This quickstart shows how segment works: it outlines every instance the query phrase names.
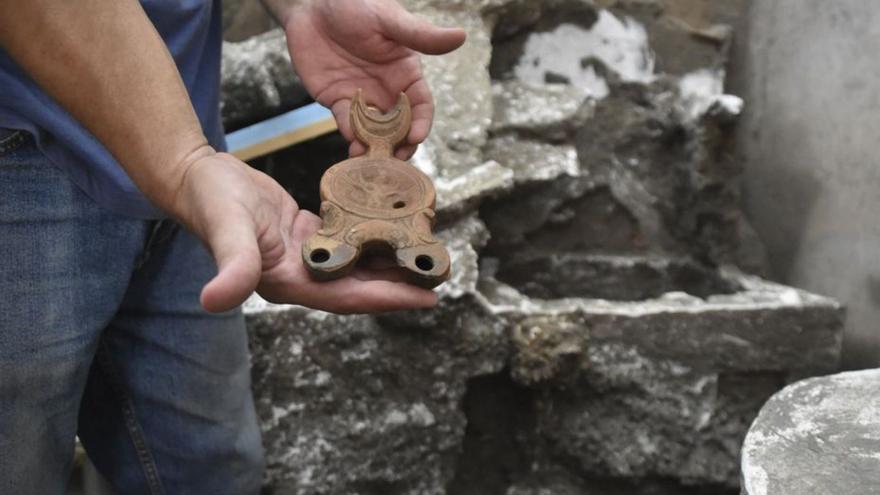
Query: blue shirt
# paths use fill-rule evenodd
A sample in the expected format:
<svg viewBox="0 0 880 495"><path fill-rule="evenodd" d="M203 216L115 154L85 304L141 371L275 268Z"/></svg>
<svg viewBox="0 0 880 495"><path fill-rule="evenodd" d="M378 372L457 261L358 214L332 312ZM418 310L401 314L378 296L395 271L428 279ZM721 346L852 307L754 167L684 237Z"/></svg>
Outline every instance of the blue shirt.
<svg viewBox="0 0 880 495"><path fill-rule="evenodd" d="M160 218L165 215L142 195L119 164L99 141L49 96L0 48L0 128L23 129L34 135L40 148L50 161L66 172L74 183L99 204L115 212L126 216L147 219ZM209 143L217 150L226 150L219 108L220 65L222 39L221 0L141 0L143 8L165 42L177 65ZM76 75L71 73L71 84L76 84Z"/></svg>

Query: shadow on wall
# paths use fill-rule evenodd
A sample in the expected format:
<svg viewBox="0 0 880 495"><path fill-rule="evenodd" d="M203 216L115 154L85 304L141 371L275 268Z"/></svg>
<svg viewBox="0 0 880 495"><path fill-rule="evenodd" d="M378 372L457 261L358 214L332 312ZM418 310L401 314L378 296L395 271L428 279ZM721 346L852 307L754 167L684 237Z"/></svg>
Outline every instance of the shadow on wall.
<svg viewBox="0 0 880 495"><path fill-rule="evenodd" d="M272 29L276 24L263 6L259 0L223 0L223 9L224 40L233 42L242 41L256 35Z"/></svg>
<svg viewBox="0 0 880 495"><path fill-rule="evenodd" d="M880 63L871 47L880 45L880 3L857 0L843 0L835 2L781 0L773 2L752 2L746 34L737 39L729 87L748 102L739 126L738 151L746 166L744 199L746 210L767 248L774 278L782 282L835 297L849 307L844 345L844 366L848 368L875 367L880 365L880 335L876 323L880 318L877 282L880 277L880 225L876 213L880 208L880 173L876 158L878 148L876 131L880 125L880 98L875 89L875 82L880 75Z"/></svg>

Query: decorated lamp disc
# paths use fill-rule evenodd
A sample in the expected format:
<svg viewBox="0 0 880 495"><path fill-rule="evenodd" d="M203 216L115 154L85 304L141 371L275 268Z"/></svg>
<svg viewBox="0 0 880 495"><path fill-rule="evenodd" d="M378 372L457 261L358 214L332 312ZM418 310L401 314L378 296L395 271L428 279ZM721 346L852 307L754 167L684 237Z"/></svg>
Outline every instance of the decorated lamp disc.
<svg viewBox="0 0 880 495"><path fill-rule="evenodd" d="M392 156L394 149L409 133L411 114L408 98L402 92L396 105L389 113L383 113L365 105L360 89L352 101L350 117L355 136L368 147L367 155L339 162L325 172L320 186L322 228L304 243L302 252L303 260L313 277L323 281L342 277L353 269L362 253L368 251L392 257L407 273L411 282L424 287L435 287L449 278L450 262L446 248L431 234L434 221L435 191L430 178L413 166Z"/></svg>

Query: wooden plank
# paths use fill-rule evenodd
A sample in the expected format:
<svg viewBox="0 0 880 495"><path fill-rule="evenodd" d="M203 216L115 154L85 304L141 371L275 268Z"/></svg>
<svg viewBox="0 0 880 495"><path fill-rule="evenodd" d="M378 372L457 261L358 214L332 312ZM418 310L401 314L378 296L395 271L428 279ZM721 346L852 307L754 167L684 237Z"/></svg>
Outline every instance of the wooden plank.
<svg viewBox="0 0 880 495"><path fill-rule="evenodd" d="M308 105L233 132L226 136L227 144L230 153L244 161L262 156L286 147L332 132L337 129L336 123L330 110L316 103Z"/></svg>

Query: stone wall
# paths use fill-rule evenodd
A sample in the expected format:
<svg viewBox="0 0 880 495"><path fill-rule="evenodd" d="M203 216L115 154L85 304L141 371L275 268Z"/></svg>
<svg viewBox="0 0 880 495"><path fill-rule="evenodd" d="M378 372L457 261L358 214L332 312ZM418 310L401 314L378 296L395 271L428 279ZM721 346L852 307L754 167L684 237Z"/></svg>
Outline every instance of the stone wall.
<svg viewBox="0 0 880 495"><path fill-rule="evenodd" d="M764 253L739 209L738 166L729 153L731 131L743 102L723 92L726 53L744 2L653 0L608 1L410 0L407 5L439 23L467 28L468 43L452 55L424 59L425 72L435 93L437 114L434 131L412 162L433 177L437 186L439 230L453 257L453 278L441 288L438 309L372 317L331 315L295 307L276 307L254 298L247 305L254 360L254 386L268 454L267 494L734 494L738 488L738 455L743 435L763 402L790 379L837 368L843 311L835 301L746 275L764 270ZM224 116L242 122L285 110L296 92L278 31L227 46L224 62ZM253 162L283 183L305 207L317 208L317 181L325 168L345 155L345 143L331 135Z"/></svg>

